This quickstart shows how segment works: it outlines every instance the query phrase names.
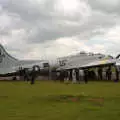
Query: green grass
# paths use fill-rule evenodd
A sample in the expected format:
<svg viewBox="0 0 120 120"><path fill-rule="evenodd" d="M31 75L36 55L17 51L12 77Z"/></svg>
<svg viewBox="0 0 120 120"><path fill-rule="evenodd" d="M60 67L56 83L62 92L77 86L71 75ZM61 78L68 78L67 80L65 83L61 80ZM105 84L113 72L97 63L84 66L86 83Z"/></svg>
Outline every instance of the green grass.
<svg viewBox="0 0 120 120"><path fill-rule="evenodd" d="M120 83L104 82L90 82L87 84L69 84L67 85L62 83L56 82L45 81L39 82L38 81L33 85L28 84L30 83L24 82L0 82L0 120L89 120L119 120L120 114ZM75 96L77 97L73 98L71 98Z"/></svg>

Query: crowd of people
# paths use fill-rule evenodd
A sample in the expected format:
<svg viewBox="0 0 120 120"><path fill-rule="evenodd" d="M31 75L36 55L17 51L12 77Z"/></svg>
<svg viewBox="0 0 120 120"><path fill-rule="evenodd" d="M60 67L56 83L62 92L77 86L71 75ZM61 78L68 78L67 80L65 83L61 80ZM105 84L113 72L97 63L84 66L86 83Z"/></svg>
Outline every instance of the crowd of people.
<svg viewBox="0 0 120 120"><path fill-rule="evenodd" d="M88 81L88 71L86 68L85 70L79 69L81 70L77 69L72 69L74 70L66 70L60 71L57 75L57 79L61 81L61 82L66 81L72 81L72 83L79 83L83 81L85 81L86 84Z"/></svg>
<svg viewBox="0 0 120 120"><path fill-rule="evenodd" d="M86 83L88 83L88 79L97 80L106 80L104 79L108 80L112 80L112 76L113 72L112 71L112 67L110 66L109 65L106 69L102 67L98 67L98 68L93 70L87 69L80 69L64 70L60 71L58 75L57 74L57 79L63 81L72 81L72 83L79 83L83 81ZM118 81L119 79L119 72L117 68L115 67L114 66L115 72L114 71L115 75L115 81ZM104 72L105 74L102 73Z"/></svg>
<svg viewBox="0 0 120 120"><path fill-rule="evenodd" d="M60 80L62 82L66 81L67 82L71 81L73 83L78 83L85 82L87 85L89 79L90 80L112 80L112 76L113 72L112 71L112 67L110 66L108 66L107 69L103 68L104 67L99 67L96 69L97 68L90 70L92 69L77 69L79 68L67 70L62 70L58 72L56 72L56 79L54 80ZM39 70L36 66L32 68L32 71L30 71L27 69L20 69L20 76L23 76L25 82L26 81L30 81L32 85L33 84L34 84L36 77L39 76L40 68ZM115 81L119 81L119 71L114 65L115 70L114 72L115 74L114 73L115 77ZM105 74L102 73L104 72Z"/></svg>
<svg viewBox="0 0 120 120"><path fill-rule="evenodd" d="M40 71L40 68L37 66L33 66L32 70L31 71L28 69L27 68L25 69L20 68L19 72L19 76L23 76L24 81L30 81L32 85L33 83L34 85L35 80L38 75Z"/></svg>

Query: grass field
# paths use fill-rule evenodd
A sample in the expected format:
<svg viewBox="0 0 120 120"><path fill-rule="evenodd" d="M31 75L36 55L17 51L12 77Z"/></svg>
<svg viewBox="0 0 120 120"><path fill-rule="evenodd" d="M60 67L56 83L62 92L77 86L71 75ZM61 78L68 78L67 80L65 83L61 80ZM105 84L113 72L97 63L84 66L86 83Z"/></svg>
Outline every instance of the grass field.
<svg viewBox="0 0 120 120"><path fill-rule="evenodd" d="M0 120L89 120L87 119L94 120L119 120L120 118L120 83L98 82L90 82L87 84L69 84L67 85L62 83L56 82L50 82L46 81L38 82L38 81L33 85L28 84L30 83L24 82L0 82Z"/></svg>

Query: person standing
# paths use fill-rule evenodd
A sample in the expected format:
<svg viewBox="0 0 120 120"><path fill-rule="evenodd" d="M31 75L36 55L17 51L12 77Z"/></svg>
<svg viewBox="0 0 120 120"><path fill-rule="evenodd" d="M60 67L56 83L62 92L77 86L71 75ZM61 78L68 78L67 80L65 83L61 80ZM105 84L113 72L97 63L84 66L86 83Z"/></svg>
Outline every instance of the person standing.
<svg viewBox="0 0 120 120"><path fill-rule="evenodd" d="M72 71L72 83L76 83L76 73L74 68Z"/></svg>
<svg viewBox="0 0 120 120"><path fill-rule="evenodd" d="M88 69L85 69L84 72L84 78L86 85L88 82Z"/></svg>
<svg viewBox="0 0 120 120"><path fill-rule="evenodd" d="M111 80L112 73L111 68L112 67L109 67L106 72L106 76L107 80Z"/></svg>
<svg viewBox="0 0 120 120"><path fill-rule="evenodd" d="M98 71L98 79L101 80L102 80L103 76L102 75L103 70L102 72L102 68L99 68Z"/></svg>
<svg viewBox="0 0 120 120"><path fill-rule="evenodd" d="M40 72L40 68L36 67L38 66L33 66L32 73L31 72L32 77L31 80L31 84L34 84L36 77L37 77L37 73Z"/></svg>
<svg viewBox="0 0 120 120"><path fill-rule="evenodd" d="M84 70L80 69L79 72L79 83L84 80Z"/></svg>
<svg viewBox="0 0 120 120"><path fill-rule="evenodd" d="M36 77L35 68L32 69L32 75L31 73L32 77L31 80L31 84L35 84L34 83Z"/></svg>
<svg viewBox="0 0 120 120"><path fill-rule="evenodd" d="M60 81L61 83L64 82L64 75L65 77L63 69L60 73Z"/></svg>
<svg viewBox="0 0 120 120"><path fill-rule="evenodd" d="M109 80L112 80L112 71L110 66L109 70L109 74L108 77L109 75Z"/></svg>
<svg viewBox="0 0 120 120"><path fill-rule="evenodd" d="M119 71L117 67L115 67L116 77L116 82L120 81L119 80Z"/></svg>
<svg viewBox="0 0 120 120"><path fill-rule="evenodd" d="M68 72L67 76L68 74L67 79L67 83L70 79L70 71L68 69L67 73Z"/></svg>
<svg viewBox="0 0 120 120"><path fill-rule="evenodd" d="M28 83L29 79L29 72L27 68L25 68L24 71L24 81L27 81Z"/></svg>
<svg viewBox="0 0 120 120"><path fill-rule="evenodd" d="M77 69L75 70L76 74L76 79L78 83L79 81L79 69Z"/></svg>
<svg viewBox="0 0 120 120"><path fill-rule="evenodd" d="M106 70L106 80L108 80L108 67Z"/></svg>
<svg viewBox="0 0 120 120"><path fill-rule="evenodd" d="M59 80L60 78L60 72L57 72L56 74L57 78L55 79Z"/></svg>
<svg viewBox="0 0 120 120"><path fill-rule="evenodd" d="M66 69L64 72L65 76L64 77L64 81L67 81L68 75L68 71Z"/></svg>

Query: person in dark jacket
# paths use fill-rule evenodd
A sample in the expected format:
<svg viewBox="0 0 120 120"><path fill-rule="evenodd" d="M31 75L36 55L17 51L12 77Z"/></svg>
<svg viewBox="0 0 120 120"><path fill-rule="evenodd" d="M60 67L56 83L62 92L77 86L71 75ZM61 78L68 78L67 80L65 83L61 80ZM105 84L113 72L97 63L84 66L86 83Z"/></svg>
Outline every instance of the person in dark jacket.
<svg viewBox="0 0 120 120"><path fill-rule="evenodd" d="M35 69L33 68L31 75L32 75L31 82L31 84L35 84L34 83L36 76Z"/></svg>
<svg viewBox="0 0 120 120"><path fill-rule="evenodd" d="M64 72L64 80L67 80L68 76L68 71L66 69Z"/></svg>
<svg viewBox="0 0 120 120"><path fill-rule="evenodd" d="M98 79L101 80L103 79L102 72L103 74L102 68L99 68L98 71Z"/></svg>
<svg viewBox="0 0 120 120"><path fill-rule="evenodd" d="M79 69L77 69L75 70L76 74L76 79L78 83L79 81Z"/></svg>
<svg viewBox="0 0 120 120"><path fill-rule="evenodd" d="M118 82L119 80L119 71L117 67L115 67L116 76L116 80L114 81Z"/></svg>
<svg viewBox="0 0 120 120"><path fill-rule="evenodd" d="M35 80L37 76L38 72L40 72L40 68L38 66L34 66L31 73L32 77L31 80L31 84L34 84Z"/></svg>
<svg viewBox="0 0 120 120"><path fill-rule="evenodd" d="M88 82L88 69L85 69L84 72L84 78L86 85Z"/></svg>
<svg viewBox="0 0 120 120"><path fill-rule="evenodd" d="M24 69L23 71L24 73L23 77L24 75L24 81L29 81L29 73L28 69Z"/></svg>
<svg viewBox="0 0 120 120"><path fill-rule="evenodd" d="M112 73L111 68L111 66L109 66L106 72L106 76L107 80L111 80Z"/></svg>

